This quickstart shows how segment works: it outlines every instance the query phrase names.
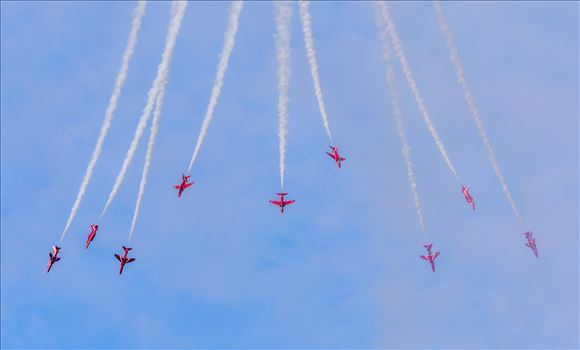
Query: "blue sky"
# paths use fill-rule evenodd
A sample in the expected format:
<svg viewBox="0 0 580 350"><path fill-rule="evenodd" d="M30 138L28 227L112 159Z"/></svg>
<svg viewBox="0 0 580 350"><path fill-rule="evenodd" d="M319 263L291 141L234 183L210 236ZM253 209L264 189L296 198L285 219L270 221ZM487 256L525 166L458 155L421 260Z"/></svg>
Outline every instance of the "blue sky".
<svg viewBox="0 0 580 350"><path fill-rule="evenodd" d="M81 209L62 245L62 258L47 275L45 269L49 247L58 241L93 148L128 36L133 2L2 2L1 7L1 160L1 347L6 348L229 347L324 348L577 348L579 323L578 159L579 73L578 2L456 2L443 4L473 92L503 170L524 219L536 233L541 258L537 261L525 246L522 231L499 186L460 91L430 2L394 3L390 7L408 59L435 124L462 178L471 186L478 210L471 212L433 143L399 70L398 83L427 229L440 253L436 274L419 258L423 242L417 222L391 110L371 3L312 3L311 9L321 80L334 137L347 159L340 171L323 152L328 146L317 107L303 45L297 8L294 4L286 189L297 202L282 216L266 202L279 190L274 6L264 2L248 2L242 11L237 40L216 115L192 173L196 184L178 200L172 187L187 168L210 94L227 18L227 2L190 3L174 53L159 134L141 214L132 243L135 262L119 277L114 255L127 240L145 151L143 144L89 251L83 249L89 226L99 215L125 154L159 62L169 15L170 3L150 3L116 117Z"/></svg>

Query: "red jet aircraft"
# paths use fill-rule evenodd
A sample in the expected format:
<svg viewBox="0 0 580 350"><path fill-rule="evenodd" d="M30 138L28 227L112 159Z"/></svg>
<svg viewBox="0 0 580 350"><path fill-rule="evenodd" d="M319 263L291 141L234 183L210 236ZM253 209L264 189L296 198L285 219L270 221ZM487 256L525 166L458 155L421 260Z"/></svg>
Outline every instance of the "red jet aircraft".
<svg viewBox="0 0 580 350"><path fill-rule="evenodd" d="M524 234L527 240L527 242L525 245L531 249L536 257L536 258L540 257L538 255L538 251L536 246L535 239L533 236L533 232L529 231L527 232L524 233Z"/></svg>
<svg viewBox="0 0 580 350"><path fill-rule="evenodd" d="M346 160L346 158L340 157L338 153L338 144L336 147L330 146L329 145L330 149L331 147L332 153L328 152L326 152L337 164L338 168L341 168L341 162L345 160Z"/></svg>
<svg viewBox="0 0 580 350"><path fill-rule="evenodd" d="M86 248L87 250L90 244L94 239L95 237L99 226L91 224L90 227L91 227L91 231L88 236L87 239L86 244Z"/></svg>
<svg viewBox="0 0 580 350"><path fill-rule="evenodd" d="M463 195L464 195L466 200L473 210L475 210L475 205L472 197L469 193L469 186L461 186L462 188Z"/></svg>
<svg viewBox="0 0 580 350"><path fill-rule="evenodd" d="M269 202L280 207L280 211L283 215L284 211L284 207L295 202L295 200L292 200L284 201L284 196L285 196L289 193L277 193L278 196L280 196L280 201L274 201L270 200Z"/></svg>
<svg viewBox="0 0 580 350"><path fill-rule="evenodd" d="M434 273L435 271L435 260L440 254L440 252L438 252L432 253L432 243L431 243L424 245L427 251L427 255L423 255L419 257L427 261L431 264L432 270Z"/></svg>
<svg viewBox="0 0 580 350"><path fill-rule="evenodd" d="M120 261L120 267L119 274L121 274L126 263L130 263L136 260L134 259L136 258L128 258L127 256L129 251L133 249L132 248L128 248L124 246L122 246L124 252L123 256L119 256L118 254L114 254L115 258Z"/></svg>
<svg viewBox="0 0 580 350"><path fill-rule="evenodd" d="M181 197L182 192L187 188L193 185L194 184L193 180L191 183L188 183L188 179L192 176L185 176L183 173L182 175L182 181L180 185L174 185L173 187L179 191L178 193L178 197Z"/></svg>
<svg viewBox="0 0 580 350"><path fill-rule="evenodd" d="M47 273L50 272L52 265L56 262L60 260L59 256L58 258L57 256L61 248L57 246L52 246L52 252L49 252L49 259L47 269Z"/></svg>

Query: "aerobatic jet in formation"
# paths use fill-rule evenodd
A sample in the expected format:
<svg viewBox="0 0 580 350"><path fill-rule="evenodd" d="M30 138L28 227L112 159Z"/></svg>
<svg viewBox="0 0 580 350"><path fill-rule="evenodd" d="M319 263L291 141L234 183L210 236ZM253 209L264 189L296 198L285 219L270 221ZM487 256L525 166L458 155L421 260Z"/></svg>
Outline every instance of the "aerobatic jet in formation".
<svg viewBox="0 0 580 350"><path fill-rule="evenodd" d="M188 179L192 176L185 176L183 173L182 176L182 181L180 185L174 185L174 188L178 190L178 197L181 197L182 192L187 188L193 185L194 184L193 180L191 183L188 183Z"/></svg>
<svg viewBox="0 0 580 350"><path fill-rule="evenodd" d="M86 248L87 250L90 244L94 239L95 237L99 226L91 224L90 227L91 227L91 231L88 236L87 239L86 244Z"/></svg>
<svg viewBox="0 0 580 350"><path fill-rule="evenodd" d="M536 246L535 239L533 236L533 232L529 231L527 232L524 233L524 234L527 240L527 242L525 245L531 249L536 257L537 258L539 258L538 253L537 247Z"/></svg>
<svg viewBox="0 0 580 350"><path fill-rule="evenodd" d="M427 254L419 257L425 260L431 264L432 271L435 272L435 260L440 254L440 252L438 252L432 253L432 243L430 243L423 246L427 249Z"/></svg>
<svg viewBox="0 0 580 350"><path fill-rule="evenodd" d="M277 193L278 196L280 196L280 200L279 201L275 201L271 200L269 202L275 205L280 207L280 211L283 215L284 211L284 207L295 202L295 200L289 200L285 201L284 198L288 193Z"/></svg>
<svg viewBox="0 0 580 350"><path fill-rule="evenodd" d="M341 155L338 154L338 145L334 147L332 146L328 146L331 148L332 152L333 153L327 152L326 152L337 164L338 168L341 168L341 162L347 159L339 156Z"/></svg>
<svg viewBox="0 0 580 350"><path fill-rule="evenodd" d="M56 246L52 246L52 252L49 252L49 259L47 267L47 273L50 272L52 265L56 262L60 260L61 259L57 256L61 248L55 245Z"/></svg>
<svg viewBox="0 0 580 350"><path fill-rule="evenodd" d="M466 200L473 210L475 210L475 205L472 197L469 192L469 186L461 186L462 188L463 195L464 195Z"/></svg>
<svg viewBox="0 0 580 350"><path fill-rule="evenodd" d="M129 251L133 249L132 248L128 248L124 246L122 246L124 252L123 256L119 256L118 254L114 254L115 258L120 261L120 267L119 274L121 274L126 263L130 263L136 260L134 259L136 258L128 258L127 256Z"/></svg>

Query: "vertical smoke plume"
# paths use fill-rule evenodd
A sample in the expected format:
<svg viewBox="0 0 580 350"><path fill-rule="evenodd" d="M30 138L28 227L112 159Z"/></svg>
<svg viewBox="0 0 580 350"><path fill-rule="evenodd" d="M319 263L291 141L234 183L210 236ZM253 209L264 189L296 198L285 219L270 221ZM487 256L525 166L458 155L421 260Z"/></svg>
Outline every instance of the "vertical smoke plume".
<svg viewBox="0 0 580 350"><path fill-rule="evenodd" d="M129 166L133 158L140 140L143 134L145 127L154 107L155 100L167 76L172 55L176 40L184 13L187 5L187 1L174 1L172 4L172 15L166 39L166 44L163 52L161 61L158 67L157 75L148 93L147 102L139 121L133 139L111 192L101 214L102 218L118 191L123 181Z"/></svg>
<svg viewBox="0 0 580 350"><path fill-rule="evenodd" d="M280 168L281 190L284 186L285 162L286 155L288 124L288 90L290 77L291 73L290 68L290 23L292 12L289 2L281 1L275 1L276 12L276 33L275 38L276 44L278 68L277 72L278 78L278 90L279 94L278 103L279 125L279 140Z"/></svg>
<svg viewBox="0 0 580 350"><path fill-rule="evenodd" d="M332 145L332 137L327 115L324 104L319 75L313 36L312 31L312 22L309 10L309 1L305 0L300 0L299 5L299 9L304 37L305 46L311 74L313 80L315 92L324 127L330 142Z"/></svg>
<svg viewBox="0 0 580 350"><path fill-rule="evenodd" d="M122 58L121 66L116 79L112 95L111 95L102 126L94 149L76 198L61 236L61 243L70 227L78 211L81 202L86 192L89 183L93 175L94 169L102 151L102 147L104 143L112 122L122 90L125 80L126 80L130 61L132 57L137 43L138 35L141 26L142 18L145 14L146 6L146 1L140 0L137 4L134 11L131 29L126 48Z"/></svg>
<svg viewBox="0 0 580 350"><path fill-rule="evenodd" d="M206 113L191 160L189 165L188 172L190 172L206 136L210 124L213 118L214 111L218 101L224 81L226 71L228 67L229 59L235 44L235 40L239 22L239 18L243 5L243 1L233 1L230 7L229 22L228 27L224 35L224 42L222 51L217 68L214 84L209 102L207 108Z"/></svg>
<svg viewBox="0 0 580 350"><path fill-rule="evenodd" d="M428 241L427 232L425 228L422 210L417 190L417 186L413 169L406 133L404 128L403 117L400 105L399 95L396 89L394 72L394 68L389 48L389 44L383 10L379 4L375 2L375 16L379 37L383 52L383 57L387 65L387 82L395 119L397 131L402 145L402 154L406 165L408 178L420 226L426 241Z"/></svg>
<svg viewBox="0 0 580 350"><path fill-rule="evenodd" d="M456 47L453 41L453 37L450 29L443 15L440 2L435 0L434 4L439 25L439 27L445 38L449 54L450 59L455 68L457 79L463 90L465 100L472 115L480 135L488 153L489 158L495 173L499 180L502 188L519 222L523 224L523 221L516 206L511 193L509 189L502 173L490 142L484 125L481 119L480 114L476 106L464 74L463 67Z"/></svg>
<svg viewBox="0 0 580 350"><path fill-rule="evenodd" d="M387 30L397 57L398 57L409 85L420 110L423 116L424 121L436 144L441 154L449 168L457 180L459 181L459 177L435 128L431 120L423 99L417 87L405 55L393 22L390 16L387 4L382 1L377 5L381 7L381 13L387 25Z"/></svg>

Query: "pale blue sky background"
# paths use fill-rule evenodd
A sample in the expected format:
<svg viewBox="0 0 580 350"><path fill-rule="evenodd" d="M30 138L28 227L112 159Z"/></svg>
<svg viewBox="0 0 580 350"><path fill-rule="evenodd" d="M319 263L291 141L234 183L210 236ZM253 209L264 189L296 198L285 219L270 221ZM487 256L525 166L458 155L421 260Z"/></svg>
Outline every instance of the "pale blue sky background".
<svg viewBox="0 0 580 350"><path fill-rule="evenodd" d="M311 7L322 85L334 135L347 159L340 171L323 152L328 147L313 92L295 4L293 22L290 121L286 188L297 202L282 216L266 202L279 190L273 5L262 1L245 4L221 100L192 175L196 183L179 201L172 187L188 165L210 93L227 17L228 2L190 3L177 43L150 178L132 245L137 260L119 277L114 253L126 242L144 156L143 144L89 251L83 250L90 223L98 217L125 154L159 62L169 15L169 3L150 3L116 117L79 215L62 245L62 259L47 276L45 269L50 246L58 241L93 148L128 36L134 2L1 2L2 207L1 212L1 347L27 347L239 347L528 348L578 348L578 115L578 2L444 2L444 9L464 63L466 74L507 180L525 220L536 233L540 261L524 245L523 232L499 187L463 98L430 2L391 4L392 14L416 79L434 121L462 178L470 185L478 208L472 213L433 144L401 73L398 82L428 231L441 254L436 274L419 257L423 248L390 106L371 4L359 2L313 3Z"/></svg>

